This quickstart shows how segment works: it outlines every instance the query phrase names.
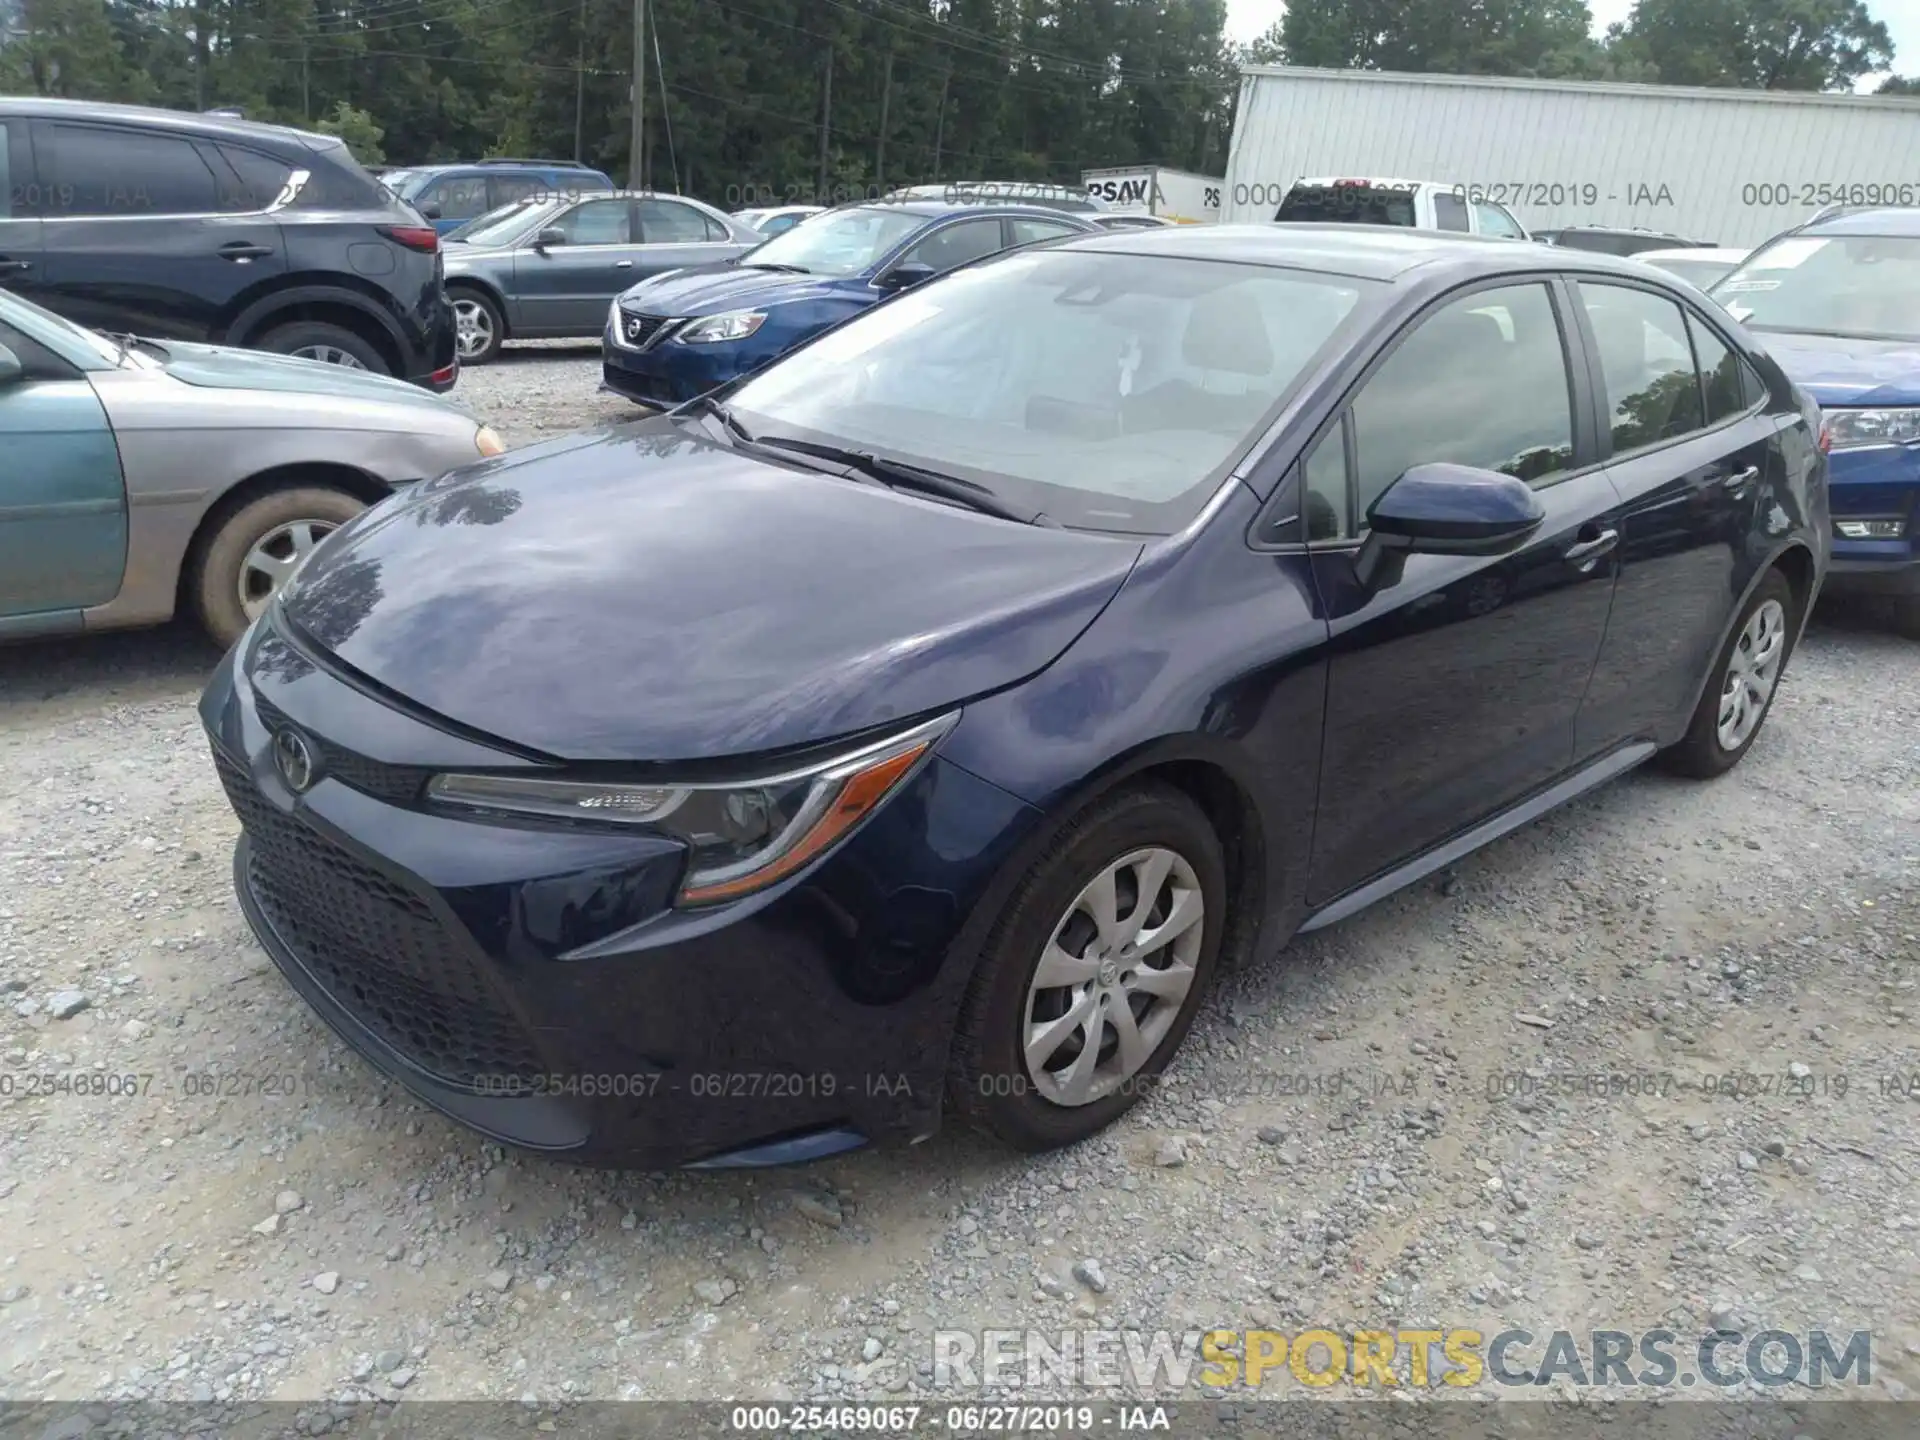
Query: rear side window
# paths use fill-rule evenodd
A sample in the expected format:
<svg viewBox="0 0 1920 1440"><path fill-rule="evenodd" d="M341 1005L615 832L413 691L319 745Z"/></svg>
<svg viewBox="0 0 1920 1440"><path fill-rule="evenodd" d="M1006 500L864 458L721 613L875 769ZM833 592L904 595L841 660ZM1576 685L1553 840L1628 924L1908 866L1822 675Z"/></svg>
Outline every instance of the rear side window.
<svg viewBox="0 0 1920 1440"><path fill-rule="evenodd" d="M9 128L6 122L0 120L0 220L10 219L16 214L27 213L28 208L23 183L17 184L12 175Z"/></svg>
<svg viewBox="0 0 1920 1440"><path fill-rule="evenodd" d="M391 213L395 206L394 194L362 168L343 144L312 153L311 159L304 159L294 168L307 170L309 177L288 206L295 210L370 210Z"/></svg>
<svg viewBox="0 0 1920 1440"><path fill-rule="evenodd" d="M609 199L584 203L575 207L553 225L566 233L566 245L624 245L630 243L630 210L627 200Z"/></svg>
<svg viewBox="0 0 1920 1440"><path fill-rule="evenodd" d="M1343 223L1414 227L1418 222L1413 190L1381 188L1368 185L1304 186L1296 184L1287 192L1274 218L1280 222Z"/></svg>
<svg viewBox="0 0 1920 1440"><path fill-rule="evenodd" d="M674 244L703 243L712 238L707 217L691 206L658 199L644 199L637 202L636 207L642 243L655 244L665 243Z"/></svg>
<svg viewBox="0 0 1920 1440"><path fill-rule="evenodd" d="M1011 221L1014 245L1023 245L1056 238L1077 232L1075 227L1040 220L1016 218Z"/></svg>
<svg viewBox="0 0 1920 1440"><path fill-rule="evenodd" d="M1597 343L1615 454L1680 437L1703 427L1701 389L1684 315L1677 304L1650 292L1580 280L1577 287Z"/></svg>
<svg viewBox="0 0 1920 1440"><path fill-rule="evenodd" d="M1687 319L1705 395L1707 424L1711 425L1742 413L1764 393L1764 385L1745 360L1724 344L1711 328L1690 313Z"/></svg>
<svg viewBox="0 0 1920 1440"><path fill-rule="evenodd" d="M222 208L215 175L190 139L148 131L59 123L50 126L51 154L46 177L54 204L47 213L77 216L186 215L215 213Z"/></svg>
<svg viewBox="0 0 1920 1440"><path fill-rule="evenodd" d="M556 192L541 177L529 175L490 176L489 183L489 209L497 209L505 205L534 196L548 197Z"/></svg>
<svg viewBox="0 0 1920 1440"><path fill-rule="evenodd" d="M290 166L260 152L236 145L221 143L214 148L227 173L219 175L221 210L233 213L248 213L264 210L273 204L282 191L291 172Z"/></svg>

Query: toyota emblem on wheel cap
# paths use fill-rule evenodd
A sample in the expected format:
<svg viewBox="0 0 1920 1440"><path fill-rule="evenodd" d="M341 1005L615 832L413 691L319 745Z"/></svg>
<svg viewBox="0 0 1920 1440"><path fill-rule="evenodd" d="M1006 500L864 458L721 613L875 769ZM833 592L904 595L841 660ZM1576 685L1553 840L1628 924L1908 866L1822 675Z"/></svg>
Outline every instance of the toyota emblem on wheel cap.
<svg viewBox="0 0 1920 1440"><path fill-rule="evenodd" d="M292 791L300 794L310 787L315 777L315 762L312 750L305 738L292 728L286 728L275 733L272 743L275 764L282 778Z"/></svg>

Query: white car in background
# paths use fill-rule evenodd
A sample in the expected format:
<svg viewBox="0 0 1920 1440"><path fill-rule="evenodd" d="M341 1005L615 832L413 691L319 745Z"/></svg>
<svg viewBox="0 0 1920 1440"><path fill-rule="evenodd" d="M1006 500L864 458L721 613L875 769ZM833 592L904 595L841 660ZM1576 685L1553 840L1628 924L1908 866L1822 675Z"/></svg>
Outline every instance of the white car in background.
<svg viewBox="0 0 1920 1440"><path fill-rule="evenodd" d="M748 226L764 236L771 237L782 233L812 216L823 212L825 207L809 205L748 208L732 212L732 219Z"/></svg>
<svg viewBox="0 0 1920 1440"><path fill-rule="evenodd" d="M1739 248L1701 246L1640 251L1631 258L1654 265L1689 282L1704 292L1744 262L1750 252Z"/></svg>
<svg viewBox="0 0 1920 1440"><path fill-rule="evenodd" d="M1394 226L1528 240L1529 233L1506 207L1473 194L1471 187L1459 183L1379 177L1357 178L1300 178L1289 186L1272 218L1277 222L1338 223Z"/></svg>

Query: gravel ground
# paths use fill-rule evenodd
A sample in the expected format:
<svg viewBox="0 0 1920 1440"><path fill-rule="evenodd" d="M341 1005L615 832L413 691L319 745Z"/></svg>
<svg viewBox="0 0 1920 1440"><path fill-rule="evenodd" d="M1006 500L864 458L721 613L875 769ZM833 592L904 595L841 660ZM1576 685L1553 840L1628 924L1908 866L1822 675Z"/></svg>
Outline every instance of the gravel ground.
<svg viewBox="0 0 1920 1440"><path fill-rule="evenodd" d="M1920 1076L1920 644L1824 616L1796 656L1765 733L1738 772L1708 785L1638 773L1217 989L1164 1091L1104 1136L1070 1153L1022 1160L955 1132L902 1156L857 1155L793 1173L655 1175L584 1172L504 1154L424 1110L350 1056L288 990L249 936L229 892L234 833L193 710L212 651L184 629L0 650L0 1397L19 1398L908 1397L927 1393L935 1327L1473 1326L1872 1329L1877 1393L1920 1387L1916 1175ZM468 374L459 392L516 443L633 412L602 394L588 353L547 348ZM1539 1077L1593 1071L1673 1075L1664 1094L1495 1096ZM1742 1073L1770 1092L1710 1099L1698 1077ZM151 1077L136 1096L86 1093L120 1073ZM40 1075L82 1077L73 1091L28 1094Z"/></svg>

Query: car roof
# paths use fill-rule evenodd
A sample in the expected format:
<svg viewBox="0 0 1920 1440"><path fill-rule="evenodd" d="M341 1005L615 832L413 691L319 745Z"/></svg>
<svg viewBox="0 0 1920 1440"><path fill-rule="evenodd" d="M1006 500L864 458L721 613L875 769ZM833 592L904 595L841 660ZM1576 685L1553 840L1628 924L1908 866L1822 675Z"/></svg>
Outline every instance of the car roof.
<svg viewBox="0 0 1920 1440"><path fill-rule="evenodd" d="M567 161L523 160L504 160L433 162L394 167L412 173L442 173L453 170L480 170L490 173L518 170L549 171L588 175L597 175L605 173L588 166Z"/></svg>
<svg viewBox="0 0 1920 1440"><path fill-rule="evenodd" d="M849 209L880 209L903 212L932 219L944 216L985 211L1008 214L1016 217L1071 221L1091 227L1092 222L1085 217L1093 212L1069 211L1038 203L1021 203L988 198L974 201L954 201L930 199L913 199L907 200L881 199L857 202L838 208Z"/></svg>
<svg viewBox="0 0 1920 1440"><path fill-rule="evenodd" d="M1459 279L1543 270L1592 272L1646 280L1647 267L1628 257L1557 248L1530 241L1401 227L1324 223L1273 223L1222 225L1183 225L1161 228L1100 229L1057 242L1055 248L1167 256L1299 269L1391 282L1413 271L1442 272Z"/></svg>
<svg viewBox="0 0 1920 1440"><path fill-rule="evenodd" d="M1881 236L1920 236L1920 207L1880 207L1852 210L1808 223L1797 232L1803 234Z"/></svg>
<svg viewBox="0 0 1920 1440"><path fill-rule="evenodd" d="M1292 183L1300 186L1321 187L1333 187L1356 184L1384 188L1415 188L1425 186L1445 186L1449 182L1392 177L1344 175L1325 177L1301 177Z"/></svg>
<svg viewBox="0 0 1920 1440"><path fill-rule="evenodd" d="M0 117L94 120L172 131L182 134L239 141L292 140L312 149L330 149L344 145L337 137L283 125L153 107L47 97L16 96L0 98Z"/></svg>

